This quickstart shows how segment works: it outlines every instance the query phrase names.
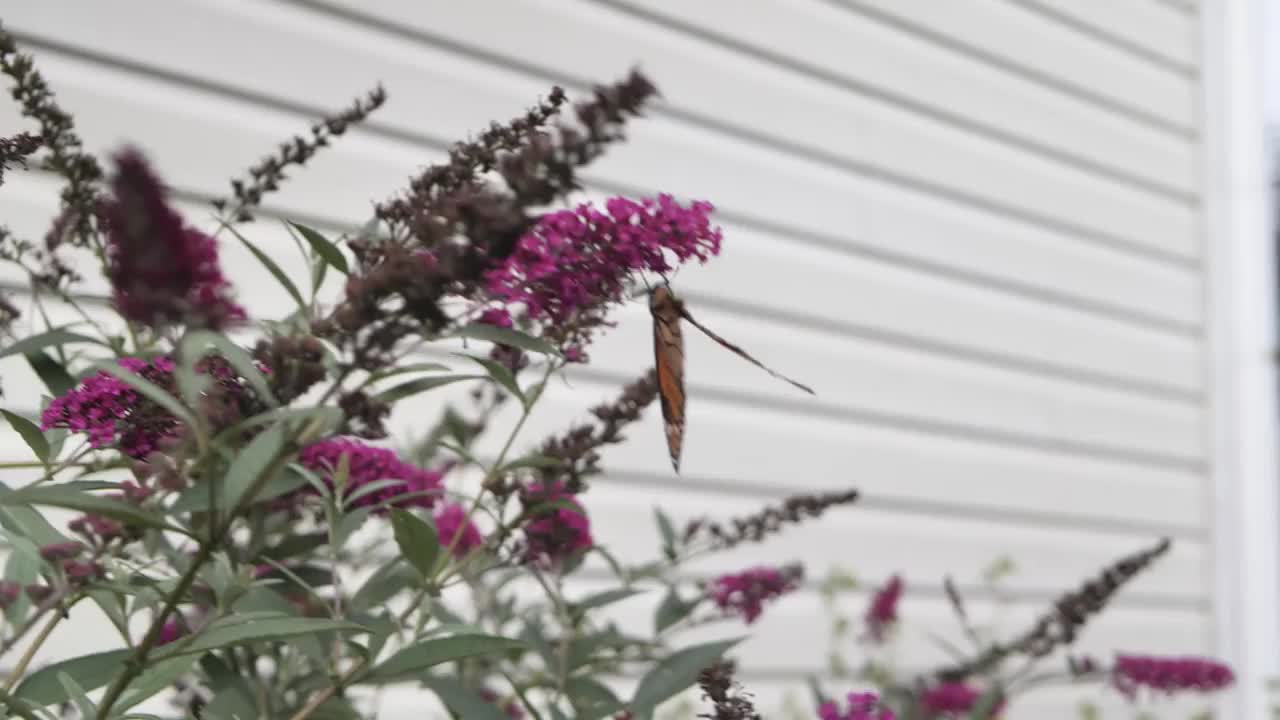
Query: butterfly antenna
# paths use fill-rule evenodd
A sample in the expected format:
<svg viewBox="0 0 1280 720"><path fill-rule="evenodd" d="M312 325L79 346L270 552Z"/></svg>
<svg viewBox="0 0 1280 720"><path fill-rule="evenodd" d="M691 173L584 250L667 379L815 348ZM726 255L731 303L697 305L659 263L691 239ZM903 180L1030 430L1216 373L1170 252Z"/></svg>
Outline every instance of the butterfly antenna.
<svg viewBox="0 0 1280 720"><path fill-rule="evenodd" d="M686 309L681 308L681 317L716 342L722 346L775 377L788 383L812 395L816 395L815 391L810 387L786 376L768 367L756 359L740 347L722 337L697 321Z"/></svg>

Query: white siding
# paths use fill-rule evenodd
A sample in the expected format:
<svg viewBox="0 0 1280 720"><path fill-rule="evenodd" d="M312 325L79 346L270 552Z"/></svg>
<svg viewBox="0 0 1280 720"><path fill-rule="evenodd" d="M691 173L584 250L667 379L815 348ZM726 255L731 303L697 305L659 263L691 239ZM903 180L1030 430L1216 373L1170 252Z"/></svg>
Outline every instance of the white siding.
<svg viewBox="0 0 1280 720"><path fill-rule="evenodd" d="M1017 561L1010 617L1024 618L1110 560L1167 533L1176 550L1084 638L1089 649L1209 652L1203 301L1197 16L1192 3L1173 0L599 0L431 0L121 0L112 3L0 0L0 17L38 61L95 151L137 142L199 214L227 181L314 117L381 80L391 93L386 107L271 196L270 211L332 228L357 225L416 169L442 156L448 143L522 110L556 82L575 93L639 64L661 87L665 99L588 173L588 194L673 192L715 201L727 234L724 259L679 275L676 285L706 322L819 390L816 400L800 396L695 335L689 341L689 429L684 477L670 474L655 417L631 431L632 442L606 455L613 473L586 497L601 535L625 556L644 557L654 543L647 507L660 501L678 516L743 513L790 492L860 486L866 500L759 549L707 562L699 573L755 561L809 560L815 577L838 565L874 581L901 570L919 593L909 604L909 618L945 632L950 624L939 582L948 571L968 584L999 554ZM816 594L807 591L778 605L743 652L748 681L771 703L823 666L828 633ZM647 313L637 306L592 353L597 363L553 394L526 437L551 433L649 365ZM0 191L0 216L16 229L39 234L52 209L58 183L47 177L14 174ZM251 308L268 313L283 297L237 245L225 255ZM1013 708L1013 718L1075 717L1062 693ZM36 404L22 367L4 363L6 402ZM945 657L920 635L904 639L902 659L914 668ZM290 262L295 258L275 222L262 221L249 231ZM399 429L421 426L427 404L397 414ZM18 129L20 119L0 108L0 134ZM3 436L0 453L20 454L16 438ZM975 588L979 608L993 603Z"/></svg>

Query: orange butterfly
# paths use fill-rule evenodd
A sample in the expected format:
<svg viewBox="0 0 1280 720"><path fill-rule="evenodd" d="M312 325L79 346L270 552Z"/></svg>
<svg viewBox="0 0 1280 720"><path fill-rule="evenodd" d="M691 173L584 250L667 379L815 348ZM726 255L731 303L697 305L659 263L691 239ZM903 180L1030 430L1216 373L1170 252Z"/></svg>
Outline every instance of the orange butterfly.
<svg viewBox="0 0 1280 720"><path fill-rule="evenodd" d="M653 319L654 347L659 393L665 426L665 433L673 467L678 474L685 426L684 348L681 320L687 321L720 345L776 377L785 381L810 394L816 394L810 387L782 375L764 365L739 347L721 337L694 319L681 300L677 299L666 285L651 289L649 303Z"/></svg>

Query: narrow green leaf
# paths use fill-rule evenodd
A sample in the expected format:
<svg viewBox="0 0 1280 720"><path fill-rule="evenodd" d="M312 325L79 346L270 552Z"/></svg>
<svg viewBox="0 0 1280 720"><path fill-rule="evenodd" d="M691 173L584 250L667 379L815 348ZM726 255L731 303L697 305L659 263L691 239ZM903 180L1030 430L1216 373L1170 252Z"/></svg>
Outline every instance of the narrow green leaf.
<svg viewBox="0 0 1280 720"><path fill-rule="evenodd" d="M573 677L566 680L565 687L566 692L577 711L577 717L581 720L594 720L611 715L623 709L622 703L608 687L598 681L585 677Z"/></svg>
<svg viewBox="0 0 1280 720"><path fill-rule="evenodd" d="M286 429L283 424L277 424L261 432L242 450L238 453L228 469L223 486L223 510L230 511L238 507L255 484L263 481L261 477L284 450L287 440Z"/></svg>
<svg viewBox="0 0 1280 720"><path fill-rule="evenodd" d="M656 610L654 624L656 634L660 634L670 627L686 618L699 604L699 599L688 601L681 598L676 588L672 586Z"/></svg>
<svg viewBox="0 0 1280 720"><path fill-rule="evenodd" d="M270 256L265 253L229 224L224 223L223 227L227 228L255 257L268 271L295 301L299 307L305 309L307 305L300 291L288 276Z"/></svg>
<svg viewBox="0 0 1280 720"><path fill-rule="evenodd" d="M482 366L486 371L488 376L515 396L522 404L527 406L528 402L513 373L507 367L496 361L489 358L485 358L463 354L457 354L461 357L469 359Z"/></svg>
<svg viewBox="0 0 1280 720"><path fill-rule="evenodd" d="M695 683L700 672L713 664L726 652L746 638L738 638L696 645L682 649L672 654L657 664L641 679L629 706L632 711L638 714L647 714L663 702L690 687Z"/></svg>
<svg viewBox="0 0 1280 720"><path fill-rule="evenodd" d="M253 618L246 621L243 616L225 624L215 623L197 636L188 644L172 644L155 654L156 658L168 658L191 654L198 654L220 648L262 642L271 642L299 636L306 636L323 632L363 632L363 627L352 623L327 619L279 616Z"/></svg>
<svg viewBox="0 0 1280 720"><path fill-rule="evenodd" d="M106 361L93 364L95 368L107 372L128 385L149 399L160 405L189 427L193 428L198 427L194 417L189 410L180 403L173 395L139 375L132 372L112 361Z"/></svg>
<svg viewBox="0 0 1280 720"><path fill-rule="evenodd" d="M578 601L569 601L570 607L580 612L607 606L647 592L645 589L623 587L592 594Z"/></svg>
<svg viewBox="0 0 1280 720"><path fill-rule="evenodd" d="M994 714L993 712L1003 699L1003 688L997 683L990 686L983 694L974 705L969 716L969 720L990 720Z"/></svg>
<svg viewBox="0 0 1280 720"><path fill-rule="evenodd" d="M667 513L660 508L655 506L654 511L655 520L657 524L663 544L664 549L674 549L676 546L676 536L673 524Z"/></svg>
<svg viewBox="0 0 1280 720"><path fill-rule="evenodd" d="M22 437L24 441L42 463L48 465L50 454L50 446L48 441L35 423L22 416L7 410L0 409L0 411L14 430Z"/></svg>
<svg viewBox="0 0 1280 720"><path fill-rule="evenodd" d="M453 677L433 677L424 680L423 685L436 694L451 712L458 718L468 720L509 720L507 713L497 704L483 699L473 690L464 686Z"/></svg>
<svg viewBox="0 0 1280 720"><path fill-rule="evenodd" d="M69 539L47 521L40 513L29 507L20 505L6 506L0 505L0 525L10 533L27 538L39 546L64 542ZM4 483L0 481L0 496L13 491Z"/></svg>
<svg viewBox="0 0 1280 720"><path fill-rule="evenodd" d="M67 325L44 332L30 336L0 349L0 358L21 354L25 355L37 352L51 346L57 346L80 343L88 343L107 346L102 340L90 336L72 332L66 329Z"/></svg>
<svg viewBox="0 0 1280 720"><path fill-rule="evenodd" d="M43 563L39 555L38 547L32 541L10 534L9 539L12 549L5 563L4 580L23 586L34 583L39 579ZM20 593L17 598L4 609L4 615L10 625L16 627L26 616L32 604L26 593Z"/></svg>
<svg viewBox="0 0 1280 720"><path fill-rule="evenodd" d="M440 551L440 542L436 529L431 522L424 520L405 510L395 508L390 511L390 517L396 542L400 549L402 556L425 577L429 577L433 574Z"/></svg>
<svg viewBox="0 0 1280 720"><path fill-rule="evenodd" d="M440 363L428 362L424 363L415 363L404 365L399 365L370 374L370 381L376 381L398 375L419 372L441 372L450 370L450 368Z"/></svg>
<svg viewBox="0 0 1280 720"><path fill-rule="evenodd" d="M442 663L465 658L499 654L512 650L524 649L525 645L520 641L504 637L484 635L459 635L450 637L430 639L405 648L371 670L359 682L373 684L382 684L411 679L429 668Z"/></svg>
<svg viewBox="0 0 1280 720"><path fill-rule="evenodd" d="M124 711L171 687L175 681L191 671L197 660L197 656L187 655L152 664L130 684L129 688L115 706L115 710Z"/></svg>
<svg viewBox="0 0 1280 720"><path fill-rule="evenodd" d="M298 231L311 246L314 252L321 257L330 265L343 274L349 274L350 270L346 258L338 247L316 230L295 222L287 223Z"/></svg>
<svg viewBox="0 0 1280 720"><path fill-rule="evenodd" d="M56 485L30 486L17 491L0 491L0 506L27 505L60 507L109 517L130 524L171 530L176 529L167 523L162 515L126 502L83 491L80 483L65 483ZM100 487L95 482L88 487Z"/></svg>
<svg viewBox="0 0 1280 720"><path fill-rule="evenodd" d="M38 351L24 354L30 366L53 396L61 396L75 387L77 383L64 366L44 352Z"/></svg>
<svg viewBox="0 0 1280 720"><path fill-rule="evenodd" d="M96 716L97 708L88 698L84 689L70 676L64 672L60 672L57 677L59 682L67 693L69 697L76 706L81 718L91 718Z"/></svg>
<svg viewBox="0 0 1280 720"><path fill-rule="evenodd" d="M472 323L456 332L453 336L512 346L523 350L540 354L556 356L560 354L556 348L547 342L515 329L504 328L484 323Z"/></svg>
<svg viewBox="0 0 1280 720"><path fill-rule="evenodd" d="M71 697L57 677L62 673L75 678L79 686L86 692L102 687L112 680L132 651L126 648L87 655L55 663L31 673L18 687L14 693L16 697L42 706L60 703Z"/></svg>
<svg viewBox="0 0 1280 720"><path fill-rule="evenodd" d="M387 403L393 403L414 395L457 382L473 380L487 379L487 375L469 374L451 374L420 378L405 382L378 393L375 399Z"/></svg>

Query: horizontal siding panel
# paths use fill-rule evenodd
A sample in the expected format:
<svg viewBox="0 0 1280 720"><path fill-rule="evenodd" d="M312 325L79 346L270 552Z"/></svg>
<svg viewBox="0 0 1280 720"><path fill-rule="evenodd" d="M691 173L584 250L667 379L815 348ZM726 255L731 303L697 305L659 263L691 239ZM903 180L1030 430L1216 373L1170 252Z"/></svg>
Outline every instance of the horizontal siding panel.
<svg viewBox="0 0 1280 720"><path fill-rule="evenodd" d="M821 247L981 284L1047 301L1067 303L1081 310L1185 331L1200 323L1199 279L1186 271L1075 242L1071 238L982 211L938 202L926 194L865 182L853 218L832 227L847 227L846 234L827 228L817 240ZM81 109L80 124L93 147L108 148L143 138L169 180L194 190L222 193L230 175L239 173L275 143L306 125L302 118L89 65L49 52L41 52L42 67L70 108ZM356 133L350 134L290 180L272 202L291 211L351 222L368 215L371 200L392 193L415 167L439 155L439 150ZM796 239L795 231L784 227L762 232L779 239ZM11 107L0 108L0 122L21 127ZM210 139L197 145L184 141L188 131Z"/></svg>
<svg viewBox="0 0 1280 720"><path fill-rule="evenodd" d="M824 0L851 10L867 13L904 26L1015 72L1063 89L1178 132L1194 134L1199 125L1197 85L1192 77L1154 65L1120 48L1081 33L1042 13L1032 12L1008 0L951 0L945 3L932 0ZM1108 5L1137 4L1146 0L1119 0Z"/></svg>
<svg viewBox="0 0 1280 720"><path fill-rule="evenodd" d="M510 107L546 90L541 80L474 62L466 75L446 77L437 52L284 6L229 3L216 5L163 3L145 9L149 17L166 25L167 33L149 33L117 11L66 28L56 4L26 5L9 20L16 30L40 34L152 65L164 58L165 67L297 102L313 102L329 96L352 74L378 77L393 88L433 87L473 117L450 136L510 113ZM863 102L862 115L834 122L820 137L841 133L861 140L862 164L919 184L1079 232L1095 241L1171 259L1196 257L1196 212L1190 207L1128 188L1111 186L1086 173L1066 168L954 130L903 111ZM642 153L631 144L610 155L596 170L632 184L716 193L724 206L752 216L769 207L767 218L820 232L832 227L848 227L857 220L837 210L862 181L843 171L797 160L792 153L766 149L695 126L657 118L633 131ZM426 119L448 115L438 100L403 96L390 104L380 120L408 132L420 132ZM731 182L743 177L772 177L777 184L768 189ZM232 55L210 39L235 33L240 50ZM292 59L287 65L275 62L282 53ZM678 165L683 172L675 179L669 169Z"/></svg>
<svg viewBox="0 0 1280 720"><path fill-rule="evenodd" d="M775 63L827 84L822 94L863 94L933 116L972 132L990 135L1029 152L1144 185L1183 200L1196 191L1194 143L1188 138L1176 136L942 47L932 41L822 1L770 0L743 7L726 0L690 4L671 0L604 0L627 15L610 17L603 11L543 0L524 11L531 21L539 17L573 41L547 43L554 51L557 67L582 67L591 58L644 58L644 66L662 77L671 103L744 122L754 113L768 131L779 132L808 115L802 105L780 98L776 103L761 97L760 83L767 84L771 96L782 82L770 82L761 69ZM422 31L472 36L479 33L439 28L442 15L454 23L469 21L471 13L443 13L418 5L408 17L397 0L378 0L372 4L341 0L352 10L378 12L385 21L414 22ZM518 32L519 17L501 25L500 47L514 55L527 54L545 39ZM850 138L826 136L820 139L834 148ZM735 52L721 53L699 48L699 44L732 48ZM738 103L728 97L735 83L743 88ZM677 66L696 68L696 72L667 71ZM551 62L548 52L537 53L540 62Z"/></svg>
<svg viewBox="0 0 1280 720"><path fill-rule="evenodd" d="M784 238L728 224L725 258L681 279L679 287L688 287L692 298L755 308L766 307L790 320L854 338L907 346L1035 373L1175 396L1198 392L1202 382L1197 338L1035 301L862 258L788 243ZM219 193L241 154L247 166L256 141L268 148L269 138L287 133L288 122L270 123L261 131L249 133L245 116L237 128L214 122L200 129L209 143L190 144L172 128L187 127L186 117L149 115L148 146L169 180L203 192ZM319 157L279 195L306 215L333 210L325 201L342 202L349 208L369 205L351 190L400 182L414 164L412 152L369 144L354 135ZM65 84L63 93L70 107L102 108L102 112L86 113L82 125L92 147L108 150L117 146L136 123L138 104L126 101L110 106L78 91L76 84ZM3 193L12 207L10 225L31 235L43 233L59 186L49 177L15 176ZM780 285L793 289L765 298L759 290ZM193 205L189 217L207 217L209 209ZM197 107L193 113L208 123L212 118ZM353 210L345 219L356 223L362 215ZM805 278L804 283L788 283L787 278ZM279 232L272 237L291 247Z"/></svg>
<svg viewBox="0 0 1280 720"><path fill-rule="evenodd" d="M1192 74L1199 64L1197 19L1194 14L1152 0L1014 0L1014 2L1034 11L1043 13L1093 32L1121 47L1130 48L1136 53L1154 60L1167 67Z"/></svg>

